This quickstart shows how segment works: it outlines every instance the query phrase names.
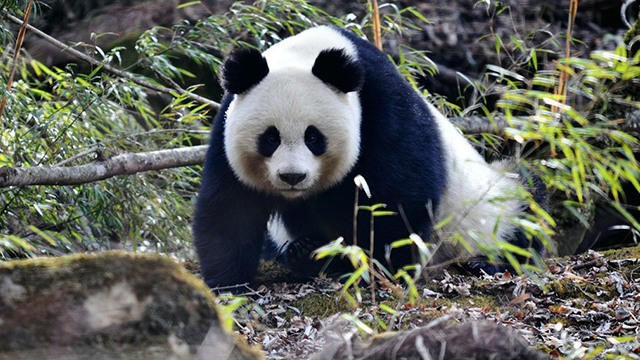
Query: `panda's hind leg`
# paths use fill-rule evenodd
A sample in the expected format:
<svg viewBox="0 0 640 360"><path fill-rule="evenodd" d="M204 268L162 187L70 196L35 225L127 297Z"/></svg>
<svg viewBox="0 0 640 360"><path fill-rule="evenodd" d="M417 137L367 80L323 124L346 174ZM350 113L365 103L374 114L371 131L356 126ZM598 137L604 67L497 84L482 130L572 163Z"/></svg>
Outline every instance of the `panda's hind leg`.
<svg viewBox="0 0 640 360"><path fill-rule="evenodd" d="M492 262L485 256L478 256L473 258L461 267L475 275L480 275L484 272L491 275L501 272L508 271L515 274L513 266L503 257L499 257L496 262ZM523 183L529 190L532 194L534 199L543 209L547 210L549 205L549 200L545 185L541 178L534 174L525 171L522 167L520 171ZM508 240L509 243L536 254L541 257L545 256L547 252L542 242L539 238L535 237L528 239L522 229L518 228ZM513 254L516 260L521 264L531 263L533 260L521 255ZM531 213L531 209L526 208L525 213Z"/></svg>

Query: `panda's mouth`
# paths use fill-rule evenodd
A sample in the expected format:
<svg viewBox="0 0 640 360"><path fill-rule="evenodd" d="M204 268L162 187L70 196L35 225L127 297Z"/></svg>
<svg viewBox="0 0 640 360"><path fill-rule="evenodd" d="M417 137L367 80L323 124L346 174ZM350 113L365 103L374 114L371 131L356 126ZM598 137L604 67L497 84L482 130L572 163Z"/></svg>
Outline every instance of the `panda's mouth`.
<svg viewBox="0 0 640 360"><path fill-rule="evenodd" d="M291 187L293 188L279 189L277 189L281 192L290 192L294 193L299 192L303 192L307 190L306 188L295 188Z"/></svg>
<svg viewBox="0 0 640 360"><path fill-rule="evenodd" d="M308 189L306 188L298 188L293 187L289 188L279 188L277 189L280 194L285 197L290 198L294 198L299 196L305 193Z"/></svg>

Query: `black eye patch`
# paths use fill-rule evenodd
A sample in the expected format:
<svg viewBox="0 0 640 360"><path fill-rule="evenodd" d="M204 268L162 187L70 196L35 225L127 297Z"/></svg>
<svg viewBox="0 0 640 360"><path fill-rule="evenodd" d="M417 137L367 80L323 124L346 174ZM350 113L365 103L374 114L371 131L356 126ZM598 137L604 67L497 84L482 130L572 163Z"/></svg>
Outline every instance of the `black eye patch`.
<svg viewBox="0 0 640 360"><path fill-rule="evenodd" d="M320 156L326 152L326 137L314 126L309 126L305 132L305 143L311 152L316 156Z"/></svg>
<svg viewBox="0 0 640 360"><path fill-rule="evenodd" d="M279 132L276 127L272 126L259 136L258 141L258 152L265 157L269 157L273 155L273 154L279 146L281 142L280 136Z"/></svg>

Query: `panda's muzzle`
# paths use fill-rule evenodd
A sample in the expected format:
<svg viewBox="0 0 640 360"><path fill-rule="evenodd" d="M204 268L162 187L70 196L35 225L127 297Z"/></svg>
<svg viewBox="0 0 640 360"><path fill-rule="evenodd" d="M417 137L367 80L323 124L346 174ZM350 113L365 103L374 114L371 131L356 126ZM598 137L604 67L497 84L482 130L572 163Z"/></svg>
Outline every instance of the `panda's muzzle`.
<svg viewBox="0 0 640 360"><path fill-rule="evenodd" d="M305 173L279 173L279 178L286 183L292 186L294 186L298 184L304 180L307 176Z"/></svg>

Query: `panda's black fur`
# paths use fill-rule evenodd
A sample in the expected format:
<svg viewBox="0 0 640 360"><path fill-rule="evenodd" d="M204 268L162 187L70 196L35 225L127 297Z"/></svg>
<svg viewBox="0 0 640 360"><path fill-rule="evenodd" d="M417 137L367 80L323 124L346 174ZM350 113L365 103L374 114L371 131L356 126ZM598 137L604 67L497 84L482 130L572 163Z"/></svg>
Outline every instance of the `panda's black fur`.
<svg viewBox="0 0 640 360"><path fill-rule="evenodd" d="M193 232L204 278L208 286L215 287L245 283L253 280L264 245L268 219L275 213L279 214L289 233L295 239L281 258L297 271L312 274L317 268L309 257L310 250L343 235L347 244L352 243L355 184L353 180L356 175L363 175L374 197L370 200L361 195L361 204L386 203L389 210L399 211L399 204L404 216L378 217L375 223L375 255L385 265L396 267L414 261L410 247L395 249L391 252L391 265L385 257L389 244L414 232L428 239L432 229L432 220L429 214L437 209L446 186L448 177L441 138L432 111L416 91L403 79L387 56L370 43L345 30L334 29L352 43L357 52L357 60L352 59L339 49L327 49L321 52L312 72L327 85L343 92L358 91L362 111L360 152L356 164L338 184L318 193L295 199L287 199L250 188L239 180L232 168L225 152L224 137L226 113L236 94L247 92L270 73L263 57L255 50L237 52L226 61L224 72L224 85L227 91L215 120L194 217ZM358 242L364 249L369 247L369 213L360 210L358 221ZM514 236L512 241L518 246L531 247L531 243L522 236ZM536 240L532 247L541 250L540 242ZM488 266L490 273L503 268ZM477 262L477 268L484 268L485 263Z"/></svg>

